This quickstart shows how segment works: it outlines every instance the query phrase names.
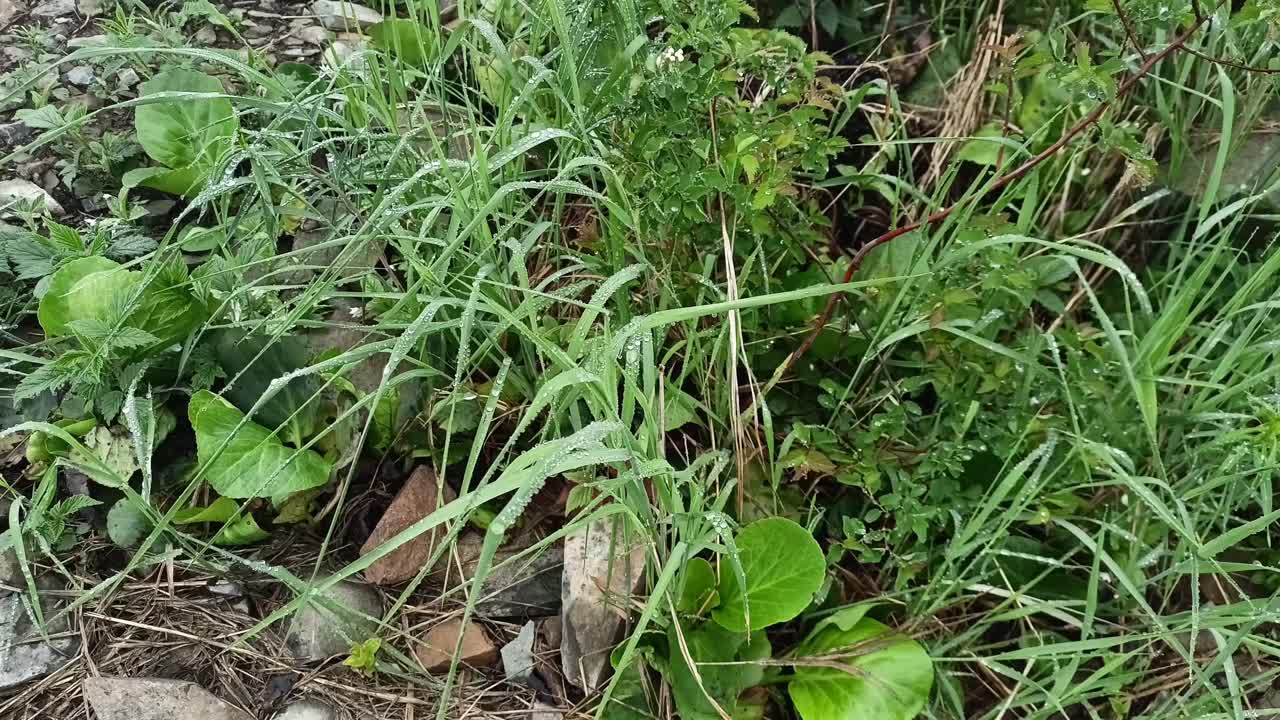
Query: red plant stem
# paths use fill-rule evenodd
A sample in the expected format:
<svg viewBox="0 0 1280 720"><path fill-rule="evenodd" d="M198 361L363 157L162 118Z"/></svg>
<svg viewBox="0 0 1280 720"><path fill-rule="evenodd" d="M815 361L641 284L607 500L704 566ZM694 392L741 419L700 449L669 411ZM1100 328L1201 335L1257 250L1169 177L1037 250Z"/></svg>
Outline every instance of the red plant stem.
<svg viewBox="0 0 1280 720"><path fill-rule="evenodd" d="M1114 99L1100 103L1084 118L1064 134L1052 145L1017 168L995 180L986 192L998 190L1016 181L1047 160L1098 121L1114 102L1130 92L1142 78L1149 74L1159 62L1185 46L1186 41L1204 25L1206 18L1200 18L1184 33L1158 53L1148 56L1136 73L1119 85ZM972 195L930 215L922 220L890 230L862 246L853 256L843 278L842 283L849 283L871 251L915 230L942 222L957 210L976 201L981 196ZM792 367L812 346L823 329L828 324L844 294L843 292L831 295L809 334L785 362L783 372Z"/></svg>

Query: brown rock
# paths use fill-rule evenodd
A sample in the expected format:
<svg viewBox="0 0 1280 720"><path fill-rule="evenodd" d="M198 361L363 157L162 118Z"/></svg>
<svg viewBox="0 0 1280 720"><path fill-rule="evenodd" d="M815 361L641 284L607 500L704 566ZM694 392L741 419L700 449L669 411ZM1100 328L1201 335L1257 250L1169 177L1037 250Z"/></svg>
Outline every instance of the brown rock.
<svg viewBox="0 0 1280 720"><path fill-rule="evenodd" d="M476 622L468 622L464 628L462 619L458 618L434 626L421 640L415 649L415 655L421 665L429 672L444 672L448 670L460 635L462 639L460 662L473 667L486 667L496 663L498 656L497 649L482 628Z"/></svg>
<svg viewBox="0 0 1280 720"><path fill-rule="evenodd" d="M447 484L443 484L443 498L438 491L436 477L428 467L420 466L412 474L390 505L361 549L361 556L367 555L398 534L444 505L456 499L456 494ZM436 527L404 544L391 553L374 562L364 573L369 582L382 585L395 585L413 578L428 560L444 531L443 527Z"/></svg>

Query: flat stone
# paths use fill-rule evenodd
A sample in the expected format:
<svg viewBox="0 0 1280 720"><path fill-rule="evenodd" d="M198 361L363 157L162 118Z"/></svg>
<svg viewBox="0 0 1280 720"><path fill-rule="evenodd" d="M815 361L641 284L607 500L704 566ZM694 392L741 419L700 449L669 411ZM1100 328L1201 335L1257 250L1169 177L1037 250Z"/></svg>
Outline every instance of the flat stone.
<svg viewBox="0 0 1280 720"><path fill-rule="evenodd" d="M116 79L118 87L122 89L131 89L141 81L141 79L137 72L130 68L126 68L119 72Z"/></svg>
<svg viewBox="0 0 1280 720"><path fill-rule="evenodd" d="M17 556L13 549L10 548L0 553L0 585L16 588L24 587L25 582ZM5 589L0 589L0 594L6 593Z"/></svg>
<svg viewBox="0 0 1280 720"><path fill-rule="evenodd" d="M96 77L92 67L82 65L71 68L65 75L67 82L78 87L86 87L92 84Z"/></svg>
<svg viewBox="0 0 1280 720"><path fill-rule="evenodd" d="M31 681L57 670L74 658L80 643L78 635L67 635L70 627L66 617L54 620L60 608L49 593L40 593L41 611L47 624L43 636L27 606L28 594L21 592L10 592L0 598L0 690L6 690ZM43 591L58 586L55 581L37 581ZM14 586L23 586L19 571Z"/></svg>
<svg viewBox="0 0 1280 720"><path fill-rule="evenodd" d="M77 6L76 0L47 0L32 9L31 14L36 17L44 19L56 18L76 14Z"/></svg>
<svg viewBox="0 0 1280 720"><path fill-rule="evenodd" d="M462 641L460 656L460 662L468 666L478 668L490 666L498 660L498 650L480 625L474 622L469 622L464 626L461 618L455 618L436 625L425 634L416 646L414 652L420 664L429 672L446 672L452 663L453 655L460 636Z"/></svg>
<svg viewBox="0 0 1280 720"><path fill-rule="evenodd" d="M510 682L526 685L532 685L534 671L536 667L536 660L533 653L533 645L536 634L534 621L528 621L522 628L519 634L510 642L503 646L501 653L506 679Z"/></svg>
<svg viewBox="0 0 1280 720"><path fill-rule="evenodd" d="M271 26L262 24L255 24L243 29L242 36L252 39L265 38L273 34L274 30Z"/></svg>
<svg viewBox="0 0 1280 720"><path fill-rule="evenodd" d="M217 42L217 34L215 29L210 25L203 25L196 32L194 38L198 44L205 46L212 45Z"/></svg>
<svg viewBox="0 0 1280 720"><path fill-rule="evenodd" d="M336 720L338 714L334 708L322 702L314 700L304 699L291 704L275 716L275 720Z"/></svg>
<svg viewBox="0 0 1280 720"><path fill-rule="evenodd" d="M383 20L382 14L371 8L344 0L317 0L311 4L311 11L325 27L336 30L365 30Z"/></svg>
<svg viewBox="0 0 1280 720"><path fill-rule="evenodd" d="M621 524L597 522L571 534L565 539L561 618L562 623L561 660L566 679L589 693L600 686L610 665L609 659L627 620L631 596L635 594L644 578L645 547L637 541L636 532L625 538Z"/></svg>
<svg viewBox="0 0 1280 720"><path fill-rule="evenodd" d="M252 720L251 716L217 697L192 682L166 679L107 677L89 677L83 683L85 695L99 720Z"/></svg>
<svg viewBox="0 0 1280 720"><path fill-rule="evenodd" d="M406 482L385 512L360 552L362 557L376 549L398 534L456 498L454 491L446 483L439 489L435 474L427 466L419 466ZM444 532L444 527L436 527L404 544L391 553L379 559L364 571L365 578L374 584L395 585L411 580L425 565Z"/></svg>
<svg viewBox="0 0 1280 720"><path fill-rule="evenodd" d="M315 46L323 46L330 41L330 33L326 28L315 25L309 25L297 31L296 36L302 41Z"/></svg>
<svg viewBox="0 0 1280 720"><path fill-rule="evenodd" d="M28 180L22 179L13 179L0 182L0 214L5 214L6 210L19 203L27 203L38 200L43 200L45 207L52 215L59 216L64 215L65 211L57 201L46 191Z"/></svg>
<svg viewBox="0 0 1280 720"><path fill-rule="evenodd" d="M11 147L23 145L32 139L35 135L35 130L21 121L12 122L0 124L0 147Z"/></svg>
<svg viewBox="0 0 1280 720"><path fill-rule="evenodd" d="M561 577L563 562L563 552L560 546L546 550L536 557L518 560L497 568L497 563L511 556L513 552L499 553L495 559L495 567L486 580L484 586L483 596L476 604L476 612L483 617L496 618L534 618L555 615L561 606Z"/></svg>
<svg viewBox="0 0 1280 720"><path fill-rule="evenodd" d="M354 72L359 72L365 69L366 63L363 57L357 57L357 54L363 52L367 47L367 43L362 41L356 42L340 39L335 41L323 52L322 59L323 63L332 70L345 68Z"/></svg>
<svg viewBox="0 0 1280 720"><path fill-rule="evenodd" d="M363 642L373 635L377 628L376 624L364 616L379 618L382 612L381 600L373 588L359 583L342 581L329 590L329 599L327 603L313 597L304 608L295 613L289 624L286 636L286 649L295 658L314 661L324 660L334 656L347 654L353 645Z"/></svg>
<svg viewBox="0 0 1280 720"><path fill-rule="evenodd" d="M539 618L557 615L561 605L561 576L563 564L563 548L555 545L535 557L528 557L507 562L520 552L520 548L500 548L495 555L492 568L483 586L482 595L475 604L475 611L481 617L499 619ZM437 568L431 577L452 589L469 582L474 576L483 543L483 535L466 531L460 536L447 565Z"/></svg>
<svg viewBox="0 0 1280 720"><path fill-rule="evenodd" d="M12 0L0 0L0 27L7 27L9 23L16 15L19 9L18 4Z"/></svg>

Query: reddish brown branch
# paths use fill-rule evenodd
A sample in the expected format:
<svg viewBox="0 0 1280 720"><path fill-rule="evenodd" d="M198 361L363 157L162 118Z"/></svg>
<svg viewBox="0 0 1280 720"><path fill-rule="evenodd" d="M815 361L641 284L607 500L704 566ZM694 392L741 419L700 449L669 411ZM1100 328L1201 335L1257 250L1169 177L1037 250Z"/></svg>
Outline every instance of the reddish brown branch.
<svg viewBox="0 0 1280 720"><path fill-rule="evenodd" d="M1120 19L1126 35L1129 42L1134 48L1141 58L1145 61L1147 57L1133 28L1129 17L1125 14L1121 5L1121 0L1112 0L1113 7L1117 15Z"/></svg>
<svg viewBox="0 0 1280 720"><path fill-rule="evenodd" d="M1110 106L1133 89L1140 80L1151 72L1158 63L1180 49L1185 49L1185 44L1204 23L1203 17L1160 52L1147 57L1136 73L1127 79L1119 86L1113 99L1101 103L1049 147L1017 168L995 180L986 192L998 190L1018 180L1051 157L1099 120ZM849 283L871 251L913 231L942 222L956 211L976 201L981 195L974 194L934 213L924 219L889 231L863 245L853 257L844 274L843 283ZM845 293L835 293L829 297L823 311L804 340L787 359L775 378L785 373L809 350L830 320Z"/></svg>
<svg viewBox="0 0 1280 720"><path fill-rule="evenodd" d="M1280 75L1280 69L1265 68L1247 65L1224 59L1212 56L1190 47L1185 47L1183 50L1194 56L1209 62L1216 64L1250 73L1269 75Z"/></svg>

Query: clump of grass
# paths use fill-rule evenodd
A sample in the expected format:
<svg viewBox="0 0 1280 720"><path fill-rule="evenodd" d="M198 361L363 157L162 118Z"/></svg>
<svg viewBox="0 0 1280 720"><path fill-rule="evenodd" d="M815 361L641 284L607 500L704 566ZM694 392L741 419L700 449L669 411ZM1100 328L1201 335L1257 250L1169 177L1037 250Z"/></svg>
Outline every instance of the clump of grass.
<svg viewBox="0 0 1280 720"><path fill-rule="evenodd" d="M932 138L893 80L846 74L797 38L757 26L739 5L708 0L658 7L550 2L534 8L463 9L450 29L416 3L342 66L274 68L224 52L138 43L80 51L63 62L127 55L144 68L208 73L214 85L131 99L53 123L24 153L40 152L111 112L182 112L230 103L235 118L187 119L195 129L220 128L171 222L137 253L105 250L146 231L132 208L143 189L124 190L92 235L33 215L6 235L5 254L33 297L10 304L9 324L47 333L1 355L15 399L13 432L28 432L29 479L13 482L8 541L24 565L60 555L79 505L56 504L58 473L84 472L131 526L127 560L84 589L65 612L108 606L137 569L172 565L270 579L286 596L237 637L236 649L255 643L293 613L426 531L447 531L416 577L396 593L361 668L432 694L439 718L453 712L459 667L438 679L417 669L400 628L407 609L440 598L429 578L469 526L484 526L483 549L471 581L450 597L472 618L486 578L549 481L573 488L523 558L598 520L619 520L645 537L648 578L603 694L586 702L606 718L641 710L696 717L795 709L808 720L862 713L879 701L893 717L1246 716L1273 680L1269 618L1278 426L1275 331L1274 167L1239 189L1230 168L1275 100L1263 3L1233 22L1226 6L1147 19L1148 2L1117 3L1121 16L1057 15L1019 36L1015 9L934 7L933 33L967 51L981 27L1005 40L987 78L993 111L969 138ZM362 494L422 461L458 496L360 559L347 552ZM799 598L776 594L752 544L761 529L813 538L821 572ZM173 348L145 320L161 293L192 298L193 326ZM305 563L253 550L268 534L307 542ZM69 332L50 333L49 296L71 298ZM260 470L250 493L226 490L238 461ZM232 508L200 533L187 520L223 501ZM823 710L803 700L806 681L832 688ZM875 33L860 14L835 30ZM97 276L59 277L105 258ZM824 677L823 662L856 669ZM1203 182L1175 181L1204 167Z"/></svg>

